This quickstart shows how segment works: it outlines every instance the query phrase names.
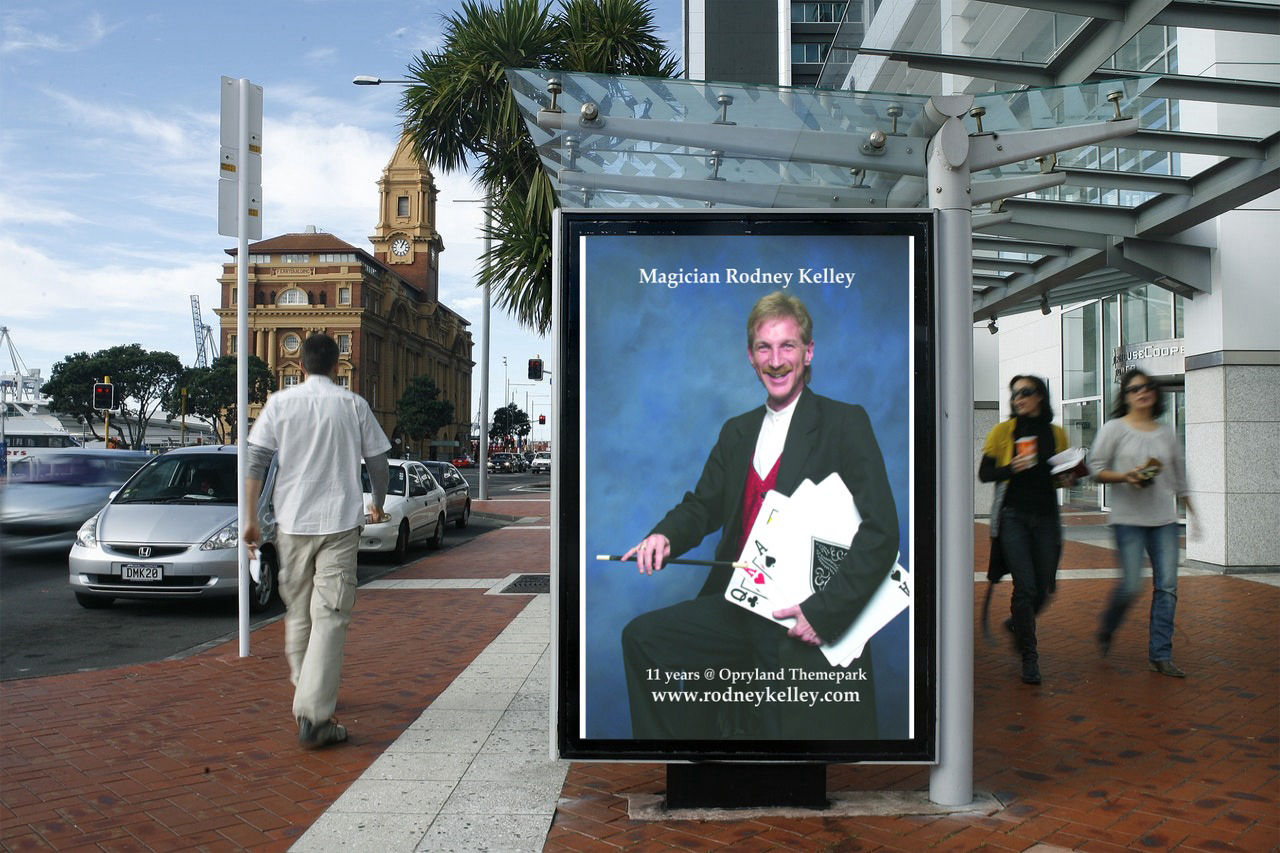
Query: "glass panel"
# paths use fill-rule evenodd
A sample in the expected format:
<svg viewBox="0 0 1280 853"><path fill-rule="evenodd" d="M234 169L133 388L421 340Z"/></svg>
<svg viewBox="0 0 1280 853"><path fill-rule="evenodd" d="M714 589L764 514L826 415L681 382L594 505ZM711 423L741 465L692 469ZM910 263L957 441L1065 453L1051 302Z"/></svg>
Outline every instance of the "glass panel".
<svg viewBox="0 0 1280 853"><path fill-rule="evenodd" d="M1105 381L1101 382L1103 401L1103 410L1108 413L1113 410L1118 392L1117 378L1115 374L1116 349L1120 346L1120 305L1118 297L1112 296L1103 300L1101 309L1103 326L1102 349L1104 363L1110 367L1105 371Z"/></svg>
<svg viewBox="0 0 1280 853"><path fill-rule="evenodd" d="M1100 427L1100 407L1098 399L1063 404L1063 427L1067 434L1069 446L1087 448L1091 446ZM1098 485L1092 478L1086 478L1077 482L1072 488L1063 490L1063 507L1082 510L1097 510L1101 506Z"/></svg>
<svg viewBox="0 0 1280 853"><path fill-rule="evenodd" d="M1098 303L1092 303L1062 314L1062 341L1064 388L1064 398L1069 399L1096 396L1100 393L1098 372L1101 355L1098 333Z"/></svg>
<svg viewBox="0 0 1280 853"><path fill-rule="evenodd" d="M602 208L640 206L690 207L702 205L776 207L918 207L926 201L923 150L932 126L924 111L928 96L752 85L531 70L508 71L512 91L562 206ZM1050 127L1105 120L1115 115L1107 94L1121 91L1121 110L1131 113L1136 98L1157 78L1136 79L979 95L974 104L986 107L985 131ZM558 78L562 88L556 99L561 116L550 116L546 127L537 125L539 111L551 106L546 80ZM881 154L864 154L863 146L872 130L887 134L889 142ZM1038 172L1038 164L1026 163L1001 169L1003 175ZM579 112L584 104L595 104L599 118L587 121ZM792 48L808 51L801 42Z"/></svg>
<svg viewBox="0 0 1280 853"><path fill-rule="evenodd" d="M1153 285L1149 285L1123 294L1123 331L1125 344L1156 340L1164 340L1174 337L1174 331L1172 294L1167 291Z"/></svg>

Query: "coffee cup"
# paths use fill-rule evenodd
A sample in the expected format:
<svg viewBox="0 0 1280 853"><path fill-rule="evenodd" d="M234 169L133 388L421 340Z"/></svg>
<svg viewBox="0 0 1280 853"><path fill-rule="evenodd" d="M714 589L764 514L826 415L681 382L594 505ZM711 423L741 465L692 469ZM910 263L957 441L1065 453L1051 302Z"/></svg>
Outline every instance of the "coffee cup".
<svg viewBox="0 0 1280 853"><path fill-rule="evenodd" d="M1034 437L1022 437L1015 440L1016 456L1020 458L1029 458L1033 465L1036 461L1037 453L1037 439Z"/></svg>

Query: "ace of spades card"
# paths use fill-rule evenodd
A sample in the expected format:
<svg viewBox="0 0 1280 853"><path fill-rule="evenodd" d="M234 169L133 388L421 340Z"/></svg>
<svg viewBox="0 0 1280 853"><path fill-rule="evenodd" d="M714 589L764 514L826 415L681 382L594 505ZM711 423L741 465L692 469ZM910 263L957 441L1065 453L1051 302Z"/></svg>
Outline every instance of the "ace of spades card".
<svg viewBox="0 0 1280 853"><path fill-rule="evenodd" d="M799 603L824 588L837 571L862 521L851 494L838 474L833 473L817 485L805 479L790 497L771 490L766 496L724 597L785 627L792 626L794 619L773 619L773 611ZM842 636L820 647L831 665L847 666L860 656L868 640L911 602L910 574L895 563L867 605Z"/></svg>

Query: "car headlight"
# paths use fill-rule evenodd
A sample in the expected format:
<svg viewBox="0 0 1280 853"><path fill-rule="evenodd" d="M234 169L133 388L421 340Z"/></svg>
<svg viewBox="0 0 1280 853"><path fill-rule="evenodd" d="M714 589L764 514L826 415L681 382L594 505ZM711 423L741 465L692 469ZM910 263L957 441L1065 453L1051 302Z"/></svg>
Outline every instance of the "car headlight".
<svg viewBox="0 0 1280 853"><path fill-rule="evenodd" d="M238 546L238 521L233 520L200 545L200 550L204 551L234 548Z"/></svg>
<svg viewBox="0 0 1280 853"><path fill-rule="evenodd" d="M96 534L96 526L98 519L97 513L83 523L76 534L75 541L78 546L89 548L96 547L97 543Z"/></svg>

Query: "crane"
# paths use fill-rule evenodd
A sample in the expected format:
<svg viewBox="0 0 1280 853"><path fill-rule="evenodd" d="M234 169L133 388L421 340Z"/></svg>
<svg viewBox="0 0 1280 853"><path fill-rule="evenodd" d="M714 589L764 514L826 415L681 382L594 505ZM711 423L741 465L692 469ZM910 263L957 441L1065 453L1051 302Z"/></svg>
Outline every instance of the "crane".
<svg viewBox="0 0 1280 853"><path fill-rule="evenodd" d="M211 327L202 321L199 298L198 294L192 294L190 297L196 346L196 367L208 368L211 354L213 359L218 358L218 346Z"/></svg>

